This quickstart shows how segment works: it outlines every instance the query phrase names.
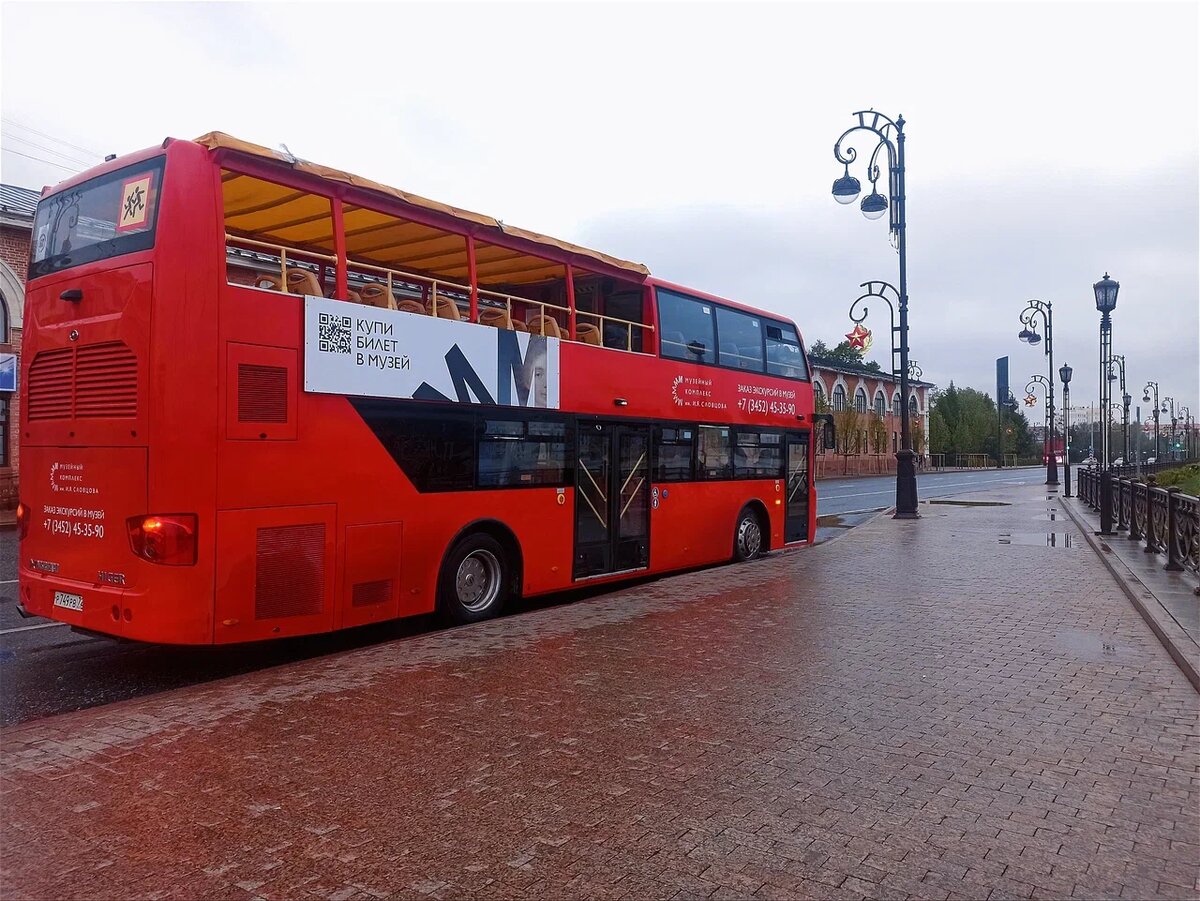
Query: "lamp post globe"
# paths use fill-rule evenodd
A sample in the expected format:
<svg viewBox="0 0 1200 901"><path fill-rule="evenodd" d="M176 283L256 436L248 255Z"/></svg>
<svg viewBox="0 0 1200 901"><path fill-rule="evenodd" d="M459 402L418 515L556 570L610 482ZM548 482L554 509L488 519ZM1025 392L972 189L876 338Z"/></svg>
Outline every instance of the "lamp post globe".
<svg viewBox="0 0 1200 901"><path fill-rule="evenodd" d="M882 217L888 208L888 204L887 199L883 196L873 189L872 193L864 197L860 205L860 209L865 217L870 220L876 220Z"/></svg>
<svg viewBox="0 0 1200 901"><path fill-rule="evenodd" d="M861 190L861 184L857 178L849 174L847 165L846 173L834 181L832 191L835 200L842 204L852 203L858 196Z"/></svg>
<svg viewBox="0 0 1200 901"><path fill-rule="evenodd" d="M1103 278L1093 285L1097 310L1102 313L1111 313L1116 307L1119 288L1119 282L1111 278L1106 271Z"/></svg>

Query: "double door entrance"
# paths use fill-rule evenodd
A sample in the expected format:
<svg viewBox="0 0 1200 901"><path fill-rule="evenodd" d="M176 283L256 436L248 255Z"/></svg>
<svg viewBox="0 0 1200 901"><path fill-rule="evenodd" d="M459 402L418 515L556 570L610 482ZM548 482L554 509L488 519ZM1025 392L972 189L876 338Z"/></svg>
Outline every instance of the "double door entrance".
<svg viewBox="0 0 1200 901"><path fill-rule="evenodd" d="M786 543L810 538L809 531L809 514L810 508L809 473L810 433L796 433L785 435L786 490L784 531Z"/></svg>
<svg viewBox="0 0 1200 901"><path fill-rule="evenodd" d="M575 552L573 574L576 579L640 569L648 566L650 493L650 427L597 421L579 420L576 442L576 491Z"/></svg>

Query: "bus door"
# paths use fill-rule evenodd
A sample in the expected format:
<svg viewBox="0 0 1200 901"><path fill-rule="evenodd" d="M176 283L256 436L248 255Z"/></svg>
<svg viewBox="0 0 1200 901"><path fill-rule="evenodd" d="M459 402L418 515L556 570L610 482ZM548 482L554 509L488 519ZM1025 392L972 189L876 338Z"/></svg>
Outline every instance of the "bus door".
<svg viewBox="0 0 1200 901"><path fill-rule="evenodd" d="M785 437L786 451L787 477L784 532L785 542L791 542L808 539L809 505L809 466L810 432L789 434Z"/></svg>
<svg viewBox="0 0 1200 901"><path fill-rule="evenodd" d="M646 568L648 564L649 515L649 467L650 427L581 420L578 425L576 448L575 534L574 579Z"/></svg>

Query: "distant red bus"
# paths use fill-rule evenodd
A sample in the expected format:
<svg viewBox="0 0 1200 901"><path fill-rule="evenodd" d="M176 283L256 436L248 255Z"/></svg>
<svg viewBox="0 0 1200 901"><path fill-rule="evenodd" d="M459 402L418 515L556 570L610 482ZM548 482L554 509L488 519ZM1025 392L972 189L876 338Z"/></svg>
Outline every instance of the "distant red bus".
<svg viewBox="0 0 1200 901"><path fill-rule="evenodd" d="M21 411L20 602L27 612L122 638L180 644L226 643L323 632L438 610L460 623L494 615L518 598L760 554L811 540L816 520L810 453L813 395L800 334L788 319L654 279L644 267L215 133L114 159L44 193L36 215L26 301Z"/></svg>

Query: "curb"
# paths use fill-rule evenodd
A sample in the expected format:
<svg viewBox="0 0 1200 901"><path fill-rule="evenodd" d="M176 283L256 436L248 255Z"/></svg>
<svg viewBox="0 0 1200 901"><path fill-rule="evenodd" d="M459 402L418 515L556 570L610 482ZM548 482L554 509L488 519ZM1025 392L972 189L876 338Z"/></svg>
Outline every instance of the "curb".
<svg viewBox="0 0 1200 901"><path fill-rule="evenodd" d="M1200 694L1200 672L1195 664L1179 646L1177 635L1167 633L1180 633L1187 642L1186 634L1168 615L1165 621L1158 618L1143 594L1148 594L1156 608L1162 609L1152 591L1110 551L1106 551L1093 532L1091 524L1087 522L1060 496L1059 504L1081 531L1084 538L1108 570L1114 579L1196 691Z"/></svg>

